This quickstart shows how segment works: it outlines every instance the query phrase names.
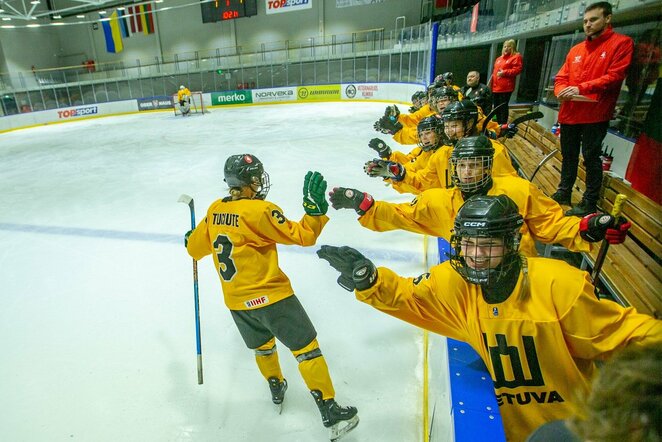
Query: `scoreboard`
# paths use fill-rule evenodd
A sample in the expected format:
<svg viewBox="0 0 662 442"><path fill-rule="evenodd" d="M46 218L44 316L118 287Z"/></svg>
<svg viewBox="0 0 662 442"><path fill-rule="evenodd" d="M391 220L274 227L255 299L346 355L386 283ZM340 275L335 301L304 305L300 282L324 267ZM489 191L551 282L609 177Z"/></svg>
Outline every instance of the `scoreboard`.
<svg viewBox="0 0 662 442"><path fill-rule="evenodd" d="M201 5L202 19L203 23L211 23L220 21L252 16L257 15L257 0L201 0Z"/></svg>

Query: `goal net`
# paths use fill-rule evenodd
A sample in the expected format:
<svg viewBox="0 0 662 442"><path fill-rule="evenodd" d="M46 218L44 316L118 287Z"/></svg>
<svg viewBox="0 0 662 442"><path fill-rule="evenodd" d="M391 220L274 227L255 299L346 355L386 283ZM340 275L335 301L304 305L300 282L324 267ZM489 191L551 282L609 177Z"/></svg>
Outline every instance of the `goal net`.
<svg viewBox="0 0 662 442"><path fill-rule="evenodd" d="M191 92L190 99L189 113L186 115L202 115L209 112L204 105L202 92L197 91L195 92ZM182 111L179 103L177 94L173 94L173 101L174 111L175 115L182 115Z"/></svg>

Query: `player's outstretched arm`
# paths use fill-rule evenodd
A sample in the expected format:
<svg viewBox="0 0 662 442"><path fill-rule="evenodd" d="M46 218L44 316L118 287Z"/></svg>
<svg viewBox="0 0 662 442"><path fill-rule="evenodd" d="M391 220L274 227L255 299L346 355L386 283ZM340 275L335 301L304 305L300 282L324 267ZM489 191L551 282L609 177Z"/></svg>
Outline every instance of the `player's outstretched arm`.
<svg viewBox="0 0 662 442"><path fill-rule="evenodd" d="M319 258L326 260L336 270L340 272L337 282L340 286L349 291L360 290L365 290L373 286L377 279L377 270L374 264L363 255L355 249L345 246L339 247L324 245L316 252Z"/></svg>
<svg viewBox="0 0 662 442"><path fill-rule="evenodd" d="M404 179L406 172L404 166L399 163L389 161L380 159L375 159L364 164L364 170L366 174L372 177L380 177L397 181L401 181Z"/></svg>
<svg viewBox="0 0 662 442"><path fill-rule="evenodd" d="M340 187L335 187L329 194L329 198L334 209L354 209L359 215L363 215L374 205L374 198L369 194L355 189Z"/></svg>
<svg viewBox="0 0 662 442"><path fill-rule="evenodd" d="M316 171L308 171L304 179L303 194L303 206L306 213L311 216L321 216L326 214L328 209L328 203L325 196L327 187L327 183L322 174Z"/></svg>

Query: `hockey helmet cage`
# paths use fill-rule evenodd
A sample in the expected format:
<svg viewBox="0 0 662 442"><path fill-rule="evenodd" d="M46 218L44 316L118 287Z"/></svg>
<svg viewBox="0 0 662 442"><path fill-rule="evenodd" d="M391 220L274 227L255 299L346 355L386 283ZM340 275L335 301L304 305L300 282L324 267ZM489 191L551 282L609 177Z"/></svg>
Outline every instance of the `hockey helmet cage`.
<svg viewBox="0 0 662 442"><path fill-rule="evenodd" d="M454 228L450 242L451 246L450 261L451 266L467 281L476 284L493 287L502 282L502 278L519 262L518 249L521 236L520 231L524 221L518 207L510 197L503 195L497 195L475 196L467 200L458 212L454 222ZM501 257L499 264L492 268L476 268L468 264L462 250L468 238L492 238L501 240L503 245L489 246L489 253L484 256L491 258ZM497 249L501 249L498 255L494 254Z"/></svg>
<svg viewBox="0 0 662 442"><path fill-rule="evenodd" d="M249 154L231 155L226 161L224 168L224 180L230 188L240 188L250 186L256 191L255 199L265 199L270 187L269 176L265 171L262 163L256 156Z"/></svg>
<svg viewBox="0 0 662 442"><path fill-rule="evenodd" d="M419 122L417 126L418 140L418 144L423 151L429 151L437 148L442 145L443 123L441 119L435 116L430 116L425 118L424 118ZM436 137L434 144L424 143L421 136L421 132L432 131L435 133Z"/></svg>
<svg viewBox="0 0 662 442"><path fill-rule="evenodd" d="M495 150L489 138L483 135L478 136L464 137L456 143L451 153L450 162L450 173L453 184L457 187L465 194L471 195L489 190L492 185L492 167ZM476 169L480 168L481 172L481 176L472 176L466 177L461 177L459 170L462 167L473 168L476 174Z"/></svg>

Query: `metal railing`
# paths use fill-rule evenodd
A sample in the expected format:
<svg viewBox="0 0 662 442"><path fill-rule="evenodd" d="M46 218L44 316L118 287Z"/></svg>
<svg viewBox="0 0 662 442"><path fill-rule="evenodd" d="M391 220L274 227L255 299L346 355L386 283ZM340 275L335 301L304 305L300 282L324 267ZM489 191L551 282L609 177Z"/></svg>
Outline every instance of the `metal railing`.
<svg viewBox="0 0 662 442"><path fill-rule="evenodd" d="M103 102L174 94L181 83L191 90L207 92L241 89L355 82L410 82L426 84L430 57L430 25L428 23L385 33L384 29L374 29L346 34L310 38L303 41L289 41L262 43L252 47L240 46L181 53L151 59L76 66L0 75L0 111L5 115Z"/></svg>

